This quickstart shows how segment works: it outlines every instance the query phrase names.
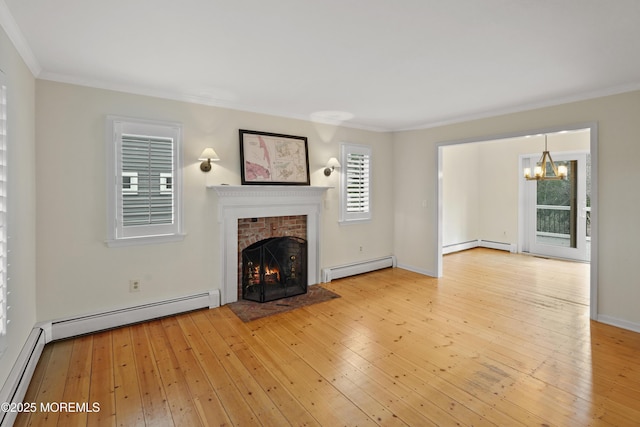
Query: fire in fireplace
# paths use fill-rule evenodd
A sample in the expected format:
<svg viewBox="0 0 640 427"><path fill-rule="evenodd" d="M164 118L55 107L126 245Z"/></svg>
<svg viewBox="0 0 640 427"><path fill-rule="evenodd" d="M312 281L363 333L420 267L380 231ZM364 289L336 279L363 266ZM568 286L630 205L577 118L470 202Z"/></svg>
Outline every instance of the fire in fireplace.
<svg viewBox="0 0 640 427"><path fill-rule="evenodd" d="M284 237L273 237L262 240L249 246L242 251L242 295L243 299L259 302L265 302L307 293L307 241L298 237L286 236Z"/></svg>

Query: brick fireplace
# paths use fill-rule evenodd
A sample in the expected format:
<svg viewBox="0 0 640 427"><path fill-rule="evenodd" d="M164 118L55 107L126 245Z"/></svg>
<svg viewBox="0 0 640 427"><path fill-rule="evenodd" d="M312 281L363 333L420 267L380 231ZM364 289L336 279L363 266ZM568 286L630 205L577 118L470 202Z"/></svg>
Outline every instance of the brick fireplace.
<svg viewBox="0 0 640 427"><path fill-rule="evenodd" d="M239 253L240 249L239 229L248 223L250 230L253 219L258 223L263 218L265 222L254 226L262 232L273 232L282 226L280 233L288 233L295 237L305 226L300 223L302 217L306 218L307 264L307 285L313 285L320 282L320 226L324 194L330 187L304 186L237 186L217 185L207 187L215 190L217 197L218 217L220 241L220 278L221 304L227 304L238 300Z"/></svg>
<svg viewBox="0 0 640 427"><path fill-rule="evenodd" d="M247 268L243 264L242 257L242 252L248 247L259 242L272 238L279 237L295 237L306 241L307 235L307 217L304 215L286 215L288 216L270 217L244 218L238 219L238 299L242 298L243 292L242 284L243 270Z"/></svg>

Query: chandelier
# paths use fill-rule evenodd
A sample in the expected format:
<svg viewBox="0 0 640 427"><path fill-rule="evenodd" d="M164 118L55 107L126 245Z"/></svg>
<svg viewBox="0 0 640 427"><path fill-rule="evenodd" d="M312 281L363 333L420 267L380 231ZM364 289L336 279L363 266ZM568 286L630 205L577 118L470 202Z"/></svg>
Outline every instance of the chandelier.
<svg viewBox="0 0 640 427"><path fill-rule="evenodd" d="M539 161L537 163L532 176L530 167L524 168L524 177L528 180L561 180L566 178L568 174L568 170L566 165L556 166L547 148L547 136L545 133L545 148ZM548 163L550 164L553 175L548 175L547 164Z"/></svg>

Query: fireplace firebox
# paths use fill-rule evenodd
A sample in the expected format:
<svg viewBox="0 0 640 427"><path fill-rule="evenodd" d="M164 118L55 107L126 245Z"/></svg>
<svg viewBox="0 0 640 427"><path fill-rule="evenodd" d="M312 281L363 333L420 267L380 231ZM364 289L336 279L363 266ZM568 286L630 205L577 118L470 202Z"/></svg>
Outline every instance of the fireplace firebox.
<svg viewBox="0 0 640 427"><path fill-rule="evenodd" d="M242 299L260 302L266 302L307 293L307 241L298 237L286 236L284 237L273 237L262 240L249 246L242 251Z"/></svg>

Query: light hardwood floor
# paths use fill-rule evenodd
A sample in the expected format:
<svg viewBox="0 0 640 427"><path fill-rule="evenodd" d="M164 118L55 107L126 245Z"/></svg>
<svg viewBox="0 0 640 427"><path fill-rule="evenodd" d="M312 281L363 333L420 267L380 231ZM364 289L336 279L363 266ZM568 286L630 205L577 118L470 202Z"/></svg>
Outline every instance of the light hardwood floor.
<svg viewBox="0 0 640 427"><path fill-rule="evenodd" d="M335 281L325 286L343 297L249 323L243 323L226 307L199 311L47 345L27 394L25 402L98 402L100 412L22 414L15 425L155 425L374 426L455 426L526 426L640 426L640 334L589 321L588 265L505 253L493 250L477 249L444 257L445 277L437 280L400 269L389 269Z"/></svg>

